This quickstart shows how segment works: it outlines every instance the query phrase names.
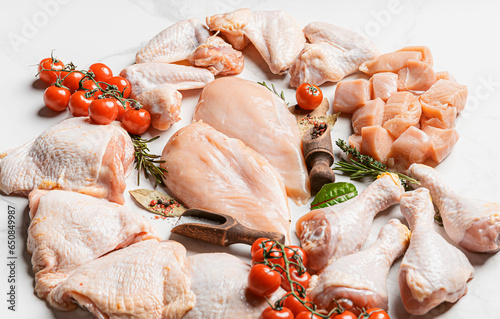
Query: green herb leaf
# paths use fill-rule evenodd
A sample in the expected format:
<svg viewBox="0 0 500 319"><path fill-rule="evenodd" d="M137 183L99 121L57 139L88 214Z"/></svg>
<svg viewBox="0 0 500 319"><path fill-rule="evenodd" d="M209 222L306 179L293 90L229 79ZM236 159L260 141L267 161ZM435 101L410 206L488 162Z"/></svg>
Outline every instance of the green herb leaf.
<svg viewBox="0 0 500 319"><path fill-rule="evenodd" d="M284 93L282 90L279 94L276 88L272 82L271 85L272 88L271 88L266 84L267 83L263 81L261 82L256 82L259 84L267 88L268 89L284 101L287 106L288 106L289 103L286 102Z"/></svg>
<svg viewBox="0 0 500 319"><path fill-rule="evenodd" d="M169 217L177 217L181 215L187 208L168 195L158 191L146 189L137 189L129 191L129 192L136 201L147 210L151 212L162 216ZM160 207L163 205L165 207Z"/></svg>
<svg viewBox="0 0 500 319"><path fill-rule="evenodd" d="M311 209L315 209L320 208L331 206L339 203L344 202L358 195L357 189L353 184L346 182L339 182L333 183L325 184L321 189L316 195L315 198L311 204Z"/></svg>

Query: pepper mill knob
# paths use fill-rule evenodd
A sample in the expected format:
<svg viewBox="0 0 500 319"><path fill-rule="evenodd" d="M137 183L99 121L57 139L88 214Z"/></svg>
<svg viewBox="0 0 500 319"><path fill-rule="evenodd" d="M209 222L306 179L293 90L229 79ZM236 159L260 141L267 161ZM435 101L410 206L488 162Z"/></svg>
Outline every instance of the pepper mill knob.
<svg viewBox="0 0 500 319"><path fill-rule="evenodd" d="M334 161L332 145L329 126L325 123L326 129L319 136L314 127L305 134L302 139L305 162L309 169L309 175L311 186L311 191L314 195L320 190L323 185L335 182L335 175L332 169L330 168Z"/></svg>

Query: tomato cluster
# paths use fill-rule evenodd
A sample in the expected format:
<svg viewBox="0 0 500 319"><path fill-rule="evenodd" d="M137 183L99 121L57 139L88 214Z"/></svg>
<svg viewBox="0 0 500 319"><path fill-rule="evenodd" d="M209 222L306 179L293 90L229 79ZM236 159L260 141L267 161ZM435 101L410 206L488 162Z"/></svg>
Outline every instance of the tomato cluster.
<svg viewBox="0 0 500 319"><path fill-rule="evenodd" d="M250 292L259 297L268 297L279 289L280 285L287 292L283 297L275 302L273 306L266 308L261 315L261 319L331 319L358 319L354 313L344 309L339 305L328 313L321 311L316 311L316 306L306 294L311 276L306 270L308 258L305 252L300 246L286 246L276 241L265 238L260 238L251 245L252 266L248 276L248 288ZM367 310L361 310L360 319L390 319L383 309L374 308Z"/></svg>
<svg viewBox="0 0 500 319"><path fill-rule="evenodd" d="M93 124L107 125L116 120L121 122L123 126L129 133L139 135L145 132L151 124L151 115L147 110L143 109L139 102L129 98L131 91L131 85L128 80L120 76L113 76L112 70L106 65L102 63L93 63L88 70L79 70L71 63L64 65L60 60L50 57L42 60L38 67L38 76L44 82L50 85L44 92L43 99L46 107L59 113L67 108L73 116L88 116Z"/></svg>

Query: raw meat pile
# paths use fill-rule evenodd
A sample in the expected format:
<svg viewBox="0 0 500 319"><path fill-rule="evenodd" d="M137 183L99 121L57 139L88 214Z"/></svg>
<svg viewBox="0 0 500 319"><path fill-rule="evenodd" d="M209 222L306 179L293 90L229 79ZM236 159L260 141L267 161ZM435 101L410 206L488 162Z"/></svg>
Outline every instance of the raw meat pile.
<svg viewBox="0 0 500 319"><path fill-rule="evenodd" d="M455 129L455 117L464 109L467 97L467 87L456 82L448 72L434 72L431 51L425 47L406 47L398 51L381 55L370 61L364 62L358 69L364 73L371 76L370 80L360 79L340 82L337 86L333 106L335 112L352 113L352 125L354 134L349 137L349 143L364 154L369 155L391 167L395 166L399 169L406 169L411 163L423 163L430 159L437 163L441 162L449 155L458 139L458 134Z"/></svg>

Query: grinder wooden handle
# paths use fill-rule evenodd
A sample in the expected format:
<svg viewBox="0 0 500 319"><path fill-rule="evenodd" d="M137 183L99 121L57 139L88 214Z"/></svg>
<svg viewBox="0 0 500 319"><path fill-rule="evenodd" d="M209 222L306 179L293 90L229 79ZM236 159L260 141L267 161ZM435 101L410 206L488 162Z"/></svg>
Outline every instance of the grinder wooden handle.
<svg viewBox="0 0 500 319"><path fill-rule="evenodd" d="M333 183L335 180L335 175L332 169L330 168L334 161L332 145L329 126L326 124L326 129L322 134L318 136L313 132L314 128L305 133L302 139L304 155L306 163L309 169L309 175L311 186L311 192L314 194L320 190L322 186L328 183Z"/></svg>

